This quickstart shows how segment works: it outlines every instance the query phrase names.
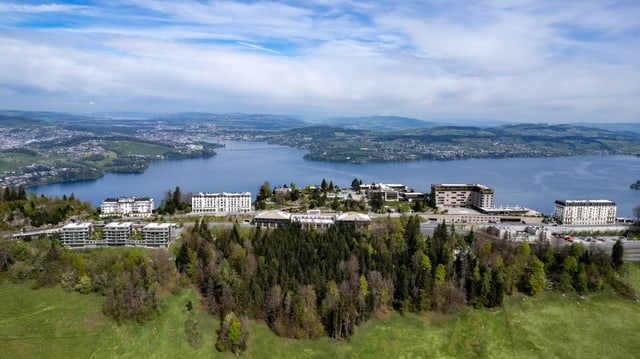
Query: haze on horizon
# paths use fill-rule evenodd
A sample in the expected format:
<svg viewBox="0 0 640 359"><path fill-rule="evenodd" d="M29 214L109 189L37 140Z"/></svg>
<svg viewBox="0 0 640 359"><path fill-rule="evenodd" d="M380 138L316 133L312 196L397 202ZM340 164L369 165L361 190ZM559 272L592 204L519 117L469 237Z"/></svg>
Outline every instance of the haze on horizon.
<svg viewBox="0 0 640 359"><path fill-rule="evenodd" d="M228 112L294 114L309 118L380 115L406 116L433 122L454 119L488 119L513 122L638 122L640 118L640 3L636 1L592 1L560 2L551 0L437 1L352 1L348 0L290 1L162 1L156 0L32 1L0 1L0 108L81 113L110 112Z"/></svg>

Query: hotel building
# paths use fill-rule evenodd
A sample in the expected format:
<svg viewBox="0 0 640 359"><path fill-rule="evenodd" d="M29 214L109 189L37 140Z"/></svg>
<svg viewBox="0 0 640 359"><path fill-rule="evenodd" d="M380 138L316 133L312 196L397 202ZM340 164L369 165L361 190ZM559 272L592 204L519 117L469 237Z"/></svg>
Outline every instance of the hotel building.
<svg viewBox="0 0 640 359"><path fill-rule="evenodd" d="M192 213L212 214L219 213L246 213L251 211L251 192L235 193L228 193L224 192L220 193L201 193L194 194L192 198Z"/></svg>
<svg viewBox="0 0 640 359"><path fill-rule="evenodd" d="M556 200L554 209L553 218L565 225L607 225L616 223L616 203L609 200Z"/></svg>
<svg viewBox="0 0 640 359"><path fill-rule="evenodd" d="M100 206L102 217L117 216L142 217L151 217L154 207L154 202L153 198L145 197L120 197L118 198L108 198L103 201Z"/></svg>
<svg viewBox="0 0 640 359"><path fill-rule="evenodd" d="M435 203L437 207L460 207L493 208L494 204L493 200L494 196L494 192L493 188L478 184L432 184L431 190L435 195Z"/></svg>

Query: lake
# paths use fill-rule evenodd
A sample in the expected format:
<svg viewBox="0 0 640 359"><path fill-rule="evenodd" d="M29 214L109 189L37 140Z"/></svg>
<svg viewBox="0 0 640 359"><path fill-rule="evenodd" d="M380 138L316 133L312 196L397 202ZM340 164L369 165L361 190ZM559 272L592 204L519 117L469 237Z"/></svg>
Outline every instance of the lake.
<svg viewBox="0 0 640 359"><path fill-rule="evenodd" d="M478 159L455 161L427 161L396 163L355 164L308 161L303 159L304 151L292 148L252 142L219 141L227 146L217 150L218 155L208 159L199 159L153 162L143 174L108 174L98 180L66 183L35 187L28 190L49 196L74 195L97 206L107 197L132 196L154 197L157 206L166 191L179 186L183 192L251 192L254 197L263 181L269 181L272 187L294 182L299 188L311 184L320 184L323 178L341 187L349 187L354 178L359 178L365 183L402 183L420 192L429 192L432 183L479 183L495 188L494 205L527 207L551 215L555 199L608 199L616 202L618 206L618 217L631 217L633 207L640 205L640 192L629 188L630 184L640 179L640 157L628 156L593 156L546 158Z"/></svg>

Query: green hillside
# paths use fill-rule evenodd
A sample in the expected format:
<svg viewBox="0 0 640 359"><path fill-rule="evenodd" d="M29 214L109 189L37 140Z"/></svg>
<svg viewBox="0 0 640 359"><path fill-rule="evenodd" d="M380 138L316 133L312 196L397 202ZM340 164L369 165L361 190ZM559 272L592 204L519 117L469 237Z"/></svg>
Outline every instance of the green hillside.
<svg viewBox="0 0 640 359"><path fill-rule="evenodd" d="M635 338L640 326L640 303L616 298L610 290L587 297L550 292L535 297L517 296L507 298L499 310L466 308L458 314L438 314L434 313L401 315L394 311L357 328L356 334L349 340L337 341L325 337L318 340L297 340L277 337L262 323L253 321L248 351L242 356L260 358L476 358L628 358L636 356L640 346ZM199 302L193 290L165 297L159 318L143 324L129 322L115 323L102 314L102 297L94 294L86 295L65 292L59 288L33 290L27 284L15 284L5 281L0 286L0 338L3 358L173 358L177 357L194 358L231 357L214 349L218 319L202 312L197 304L193 314L197 320L198 342L195 348L188 342L184 329L188 313L184 308L188 301ZM627 278L636 289L640 289L640 264L627 264L629 272Z"/></svg>

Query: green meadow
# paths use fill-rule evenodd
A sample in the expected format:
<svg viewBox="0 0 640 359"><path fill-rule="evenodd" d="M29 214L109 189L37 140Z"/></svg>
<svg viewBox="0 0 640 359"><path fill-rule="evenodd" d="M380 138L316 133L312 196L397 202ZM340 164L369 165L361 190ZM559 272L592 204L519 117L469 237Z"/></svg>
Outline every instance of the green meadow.
<svg viewBox="0 0 640 359"><path fill-rule="evenodd" d="M624 358L637 357L640 346L637 336L640 329L640 303L617 298L610 290L586 297L549 291L535 297L515 296L506 299L502 308L495 310L467 308L456 314L427 313L402 315L395 312L384 314L359 327L351 339L338 341L327 338L316 340L297 340L277 337L261 322L252 322L248 351L241 356L260 358L592 358ZM92 294L68 293L59 288L32 289L26 284L14 284L6 280L0 286L0 358L209 358L234 356L217 352L214 346L219 320L199 310L199 305L194 305L193 315L197 321L197 342L195 348L187 339L184 325L190 314L184 309L188 301L199 302L193 290L165 298L160 314L152 321L141 324L131 322L117 323L102 315L102 297ZM636 290L640 290L640 265L627 263L628 279Z"/></svg>

